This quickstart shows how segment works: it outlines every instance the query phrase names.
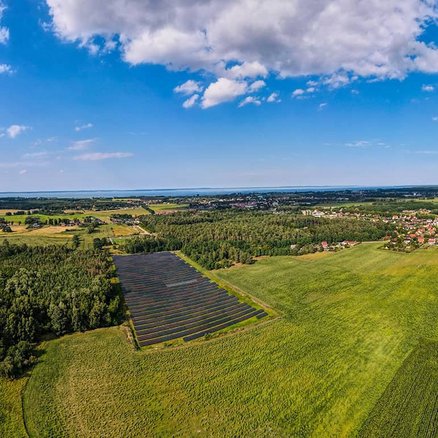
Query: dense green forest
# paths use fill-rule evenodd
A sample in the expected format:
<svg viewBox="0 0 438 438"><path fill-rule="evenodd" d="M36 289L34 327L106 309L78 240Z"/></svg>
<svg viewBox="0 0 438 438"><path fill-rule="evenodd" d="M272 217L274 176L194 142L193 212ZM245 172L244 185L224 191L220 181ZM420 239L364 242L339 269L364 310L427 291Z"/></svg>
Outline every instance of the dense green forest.
<svg viewBox="0 0 438 438"><path fill-rule="evenodd" d="M253 257L265 255L296 255L316 251L319 243L324 240L329 243L347 240L365 241L381 239L391 230L391 226L380 222L373 223L365 220L347 219L325 219L293 214L278 214L262 212L222 211L213 212L183 212L170 215L150 215L142 217L142 225L155 236L149 237L138 237L125 242L124 249L130 253L170 250L181 250L208 269L216 269L230 266L234 263L252 263Z"/></svg>
<svg viewBox="0 0 438 438"><path fill-rule="evenodd" d="M82 251L60 246L38 247L29 247L25 245L11 245L5 241L0 247L0 374L7 377L14 377L22 373L25 367L34 361L33 350L33 343L39 340L43 334L51 333L58 335L116 324L122 317L122 304L119 292L111 283L111 276L115 274L111 260L104 251Z"/></svg>

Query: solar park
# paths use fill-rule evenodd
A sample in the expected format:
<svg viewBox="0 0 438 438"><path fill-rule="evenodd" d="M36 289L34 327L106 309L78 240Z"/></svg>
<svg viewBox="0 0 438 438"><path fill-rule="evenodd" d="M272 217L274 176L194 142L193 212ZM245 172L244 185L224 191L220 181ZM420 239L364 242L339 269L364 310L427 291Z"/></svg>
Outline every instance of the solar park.
<svg viewBox="0 0 438 438"><path fill-rule="evenodd" d="M114 257L125 300L131 315L139 344L141 347L183 338L187 342L221 330L254 317L260 319L268 315L264 310L255 308L246 303L240 302L236 296L230 294L171 252L157 253Z"/></svg>

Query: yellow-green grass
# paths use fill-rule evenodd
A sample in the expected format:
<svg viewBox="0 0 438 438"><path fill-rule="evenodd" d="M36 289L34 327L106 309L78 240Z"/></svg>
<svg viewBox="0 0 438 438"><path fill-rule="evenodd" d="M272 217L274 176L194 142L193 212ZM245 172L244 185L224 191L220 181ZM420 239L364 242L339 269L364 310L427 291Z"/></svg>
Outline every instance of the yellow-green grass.
<svg viewBox="0 0 438 438"><path fill-rule="evenodd" d="M162 203L158 204L149 204L148 207L154 211L157 212L165 211L180 210L188 208L188 204L184 204L166 203Z"/></svg>
<svg viewBox="0 0 438 438"><path fill-rule="evenodd" d="M27 437L26 431L24 427L22 407L22 400L21 395L27 381L27 377L22 378L14 381L5 380L0 378L0 437L11 438L16 438Z"/></svg>
<svg viewBox="0 0 438 438"><path fill-rule="evenodd" d="M75 234L79 236L81 240L81 249L89 248L93 246L93 239L98 238L115 238L132 236L141 233L136 228L121 224L111 224L100 225L92 234L87 233L87 228L73 227L47 226L34 230L28 229L24 226L20 226L16 225L12 227L13 233L8 233L0 232L0 245L5 239L11 243L20 244L27 244L33 246L39 245L66 244L70 243Z"/></svg>
<svg viewBox="0 0 438 438"><path fill-rule="evenodd" d="M129 214L135 216L148 215L148 211L142 208L122 208L124 209L105 210L99 211L89 210L81 212L69 212L65 214L56 214L52 215L38 214L32 214L31 217L37 217L43 222L47 221L50 219L67 219L71 220L78 219L80 220L86 217L91 216L98 218L109 223L111 215L116 214ZM4 217L8 222L19 223L23 224L28 216L27 214L21 215L16 215L6 216L0 213L0 217ZM6 210L3 210L3 213L6 213Z"/></svg>
<svg viewBox="0 0 438 438"><path fill-rule="evenodd" d="M360 436L364 437L438 437L438 342L422 342L408 357L400 368L371 413L361 431Z"/></svg>
<svg viewBox="0 0 438 438"><path fill-rule="evenodd" d="M104 329L64 337L45 344L45 353L33 371L24 395L25 418L32 436L113 437L164 436L285 436L343 437L357 434L405 360L422 339L438 339L438 250L434 249L407 254L379 251L380 244L364 244L353 248L315 258L285 257L266 258L252 265L216 272L218 276L282 312L281 317L226 336L155 351L134 351L121 328Z"/></svg>

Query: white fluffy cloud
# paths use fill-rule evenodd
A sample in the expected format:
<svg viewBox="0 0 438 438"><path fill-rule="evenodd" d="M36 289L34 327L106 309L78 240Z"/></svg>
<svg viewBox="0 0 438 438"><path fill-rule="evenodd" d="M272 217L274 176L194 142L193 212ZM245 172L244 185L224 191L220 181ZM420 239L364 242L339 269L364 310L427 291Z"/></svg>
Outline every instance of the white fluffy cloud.
<svg viewBox="0 0 438 438"><path fill-rule="evenodd" d="M256 92L265 87L266 85L266 83L262 80L258 80L254 82L248 87L248 91L251 92Z"/></svg>
<svg viewBox="0 0 438 438"><path fill-rule="evenodd" d="M8 64L0 64L0 74L9 74L13 73L13 71L12 67Z"/></svg>
<svg viewBox="0 0 438 438"><path fill-rule="evenodd" d="M219 104L225 102L232 101L237 97L245 94L247 90L247 86L246 82L239 81L226 78L219 78L217 81L209 85L204 94L201 103L202 108L208 108Z"/></svg>
<svg viewBox="0 0 438 438"><path fill-rule="evenodd" d="M190 97L191 98L186 99L183 103L183 107L187 109L192 107L196 104L199 99L199 94L195 94Z"/></svg>
<svg viewBox="0 0 438 438"><path fill-rule="evenodd" d="M27 126L23 125L14 124L5 129L5 132L8 137L12 139L16 138L18 136L28 129L29 129Z"/></svg>
<svg viewBox="0 0 438 438"><path fill-rule="evenodd" d="M245 99L240 102L239 107L243 107L247 105L252 104L258 106L262 105L261 104L261 101L257 98L253 96L247 96Z"/></svg>
<svg viewBox="0 0 438 438"><path fill-rule="evenodd" d="M5 44L8 42L9 38L9 29L5 27L0 27L0 44Z"/></svg>
<svg viewBox="0 0 438 438"><path fill-rule="evenodd" d="M438 72L438 49L420 38L427 27L436 22L438 15L435 0L330 0L221 0L162 0L47 0L53 20L53 30L63 39L81 44L93 51L105 51L118 47L124 60L131 64L151 63L164 65L171 70L207 71L215 76L240 82L248 78L263 78L270 73L283 77L311 75L324 77L328 87L339 87L360 77L381 79L390 78L403 78L412 71ZM211 100L207 95L202 100L206 108Z"/></svg>
<svg viewBox="0 0 438 438"><path fill-rule="evenodd" d="M185 95L189 95L202 91L202 87L199 82L193 80L189 80L184 83L178 86L174 89L174 92L179 93Z"/></svg>
<svg viewBox="0 0 438 438"><path fill-rule="evenodd" d="M276 103L281 101L279 97L279 94L275 92L273 92L267 97L266 101L269 103Z"/></svg>
<svg viewBox="0 0 438 438"><path fill-rule="evenodd" d="M428 85L424 84L423 86L422 84L422 91L429 92L433 92L435 89L436 88L432 85Z"/></svg>
<svg viewBox="0 0 438 438"><path fill-rule="evenodd" d="M4 26L0 26L0 44L6 44L9 40L9 30L8 28ZM0 21L3 17L3 14L6 8L4 5L4 4L1 0L0 2Z"/></svg>

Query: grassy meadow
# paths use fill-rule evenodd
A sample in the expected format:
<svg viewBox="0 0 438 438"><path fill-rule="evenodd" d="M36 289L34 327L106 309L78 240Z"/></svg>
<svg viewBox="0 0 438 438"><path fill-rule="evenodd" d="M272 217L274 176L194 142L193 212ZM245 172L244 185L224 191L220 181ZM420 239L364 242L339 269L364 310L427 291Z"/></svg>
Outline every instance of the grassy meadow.
<svg viewBox="0 0 438 438"><path fill-rule="evenodd" d="M8 381L0 378L0 437L15 438L23 438L28 436L24 427L22 405L22 394L28 378L24 377L15 381Z"/></svg>
<svg viewBox="0 0 438 438"><path fill-rule="evenodd" d="M123 326L62 337L43 344L44 354L32 373L24 393L24 416L31 437L61 436L76 437L102 436L113 437L163 436L251 436L306 437L389 436L378 425L392 420L399 402L409 411L409 419L432 418L429 411L436 391L426 398L427 405L418 396L406 398L405 388L412 387L412 373L416 373L415 351L421 351L424 340L438 339L438 249L420 250L410 254L400 254L379 249L380 244L364 244L341 252L298 257L268 257L252 265L217 271L216 275L279 310L280 317L225 336L173 348L137 351L127 341ZM399 397L383 411L376 414L375 406L385 406L388 397ZM433 382L420 382L424 388L434 389Z"/></svg>
<svg viewBox="0 0 438 438"><path fill-rule="evenodd" d="M181 210L188 208L188 204L184 204L166 203L160 203L158 204L149 204L148 207L152 210L156 212L170 211Z"/></svg>

